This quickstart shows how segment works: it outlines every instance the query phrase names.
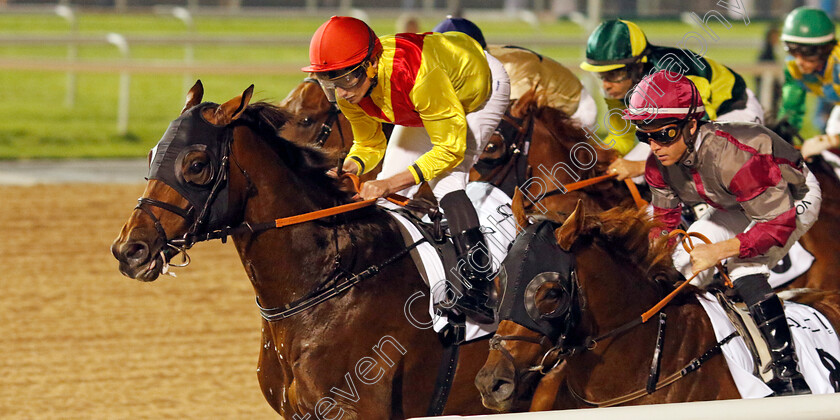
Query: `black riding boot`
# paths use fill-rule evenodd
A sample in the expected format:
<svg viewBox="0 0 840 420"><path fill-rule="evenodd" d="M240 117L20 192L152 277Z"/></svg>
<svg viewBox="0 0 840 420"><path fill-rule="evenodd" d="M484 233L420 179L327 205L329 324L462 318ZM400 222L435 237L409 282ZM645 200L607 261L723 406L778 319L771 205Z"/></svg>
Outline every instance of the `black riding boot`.
<svg viewBox="0 0 840 420"><path fill-rule="evenodd" d="M491 269L491 258L481 230L476 212L463 189L449 193L441 199L440 204L446 216L450 232L457 256L457 276L461 281L461 296L454 302L455 307L463 311L467 316L480 323L493 323L495 318L493 305L489 298L493 285L492 279L487 278Z"/></svg>
<svg viewBox="0 0 840 420"><path fill-rule="evenodd" d="M748 307L749 311L769 349L772 360L768 368L772 369L774 377L768 384L776 395L810 394L810 389L798 369L794 344L784 311L781 299L773 292L766 280L767 276L758 274L744 277L736 281L736 289L741 295Z"/></svg>

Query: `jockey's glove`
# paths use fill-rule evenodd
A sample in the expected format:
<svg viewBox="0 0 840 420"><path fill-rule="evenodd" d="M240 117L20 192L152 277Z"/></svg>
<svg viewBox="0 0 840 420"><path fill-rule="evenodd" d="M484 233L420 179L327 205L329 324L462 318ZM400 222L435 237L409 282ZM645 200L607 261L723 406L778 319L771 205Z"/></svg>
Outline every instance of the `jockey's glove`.
<svg viewBox="0 0 840 420"><path fill-rule="evenodd" d="M818 155L822 152L831 148L835 148L840 147L840 136L836 135L822 134L805 140L801 148L801 153L803 158L807 159L812 156Z"/></svg>

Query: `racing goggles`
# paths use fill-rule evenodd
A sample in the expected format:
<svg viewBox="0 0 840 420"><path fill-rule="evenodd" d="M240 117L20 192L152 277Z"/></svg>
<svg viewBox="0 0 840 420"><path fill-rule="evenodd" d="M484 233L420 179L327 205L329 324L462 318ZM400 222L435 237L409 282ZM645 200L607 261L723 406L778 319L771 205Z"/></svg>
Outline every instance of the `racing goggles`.
<svg viewBox="0 0 840 420"><path fill-rule="evenodd" d="M804 44L789 42L784 42L785 51L789 54L794 56L809 57L819 57L828 55L833 45L821 44Z"/></svg>
<svg viewBox="0 0 840 420"><path fill-rule="evenodd" d="M629 72L625 66L621 68L612 70L604 72L597 73L597 75L602 81L612 83L616 83L621 82L630 78Z"/></svg>
<svg viewBox="0 0 840 420"><path fill-rule="evenodd" d="M343 70L318 73L314 74L322 86L326 89L333 89L340 88L344 90L351 90L362 84L366 77L367 64L363 62L348 71Z"/></svg>
<svg viewBox="0 0 840 420"><path fill-rule="evenodd" d="M648 144L653 141L662 146L667 146L676 142L683 130L683 124L675 123L666 125L665 126L654 131L642 131L637 128L636 132L636 136L640 142Z"/></svg>

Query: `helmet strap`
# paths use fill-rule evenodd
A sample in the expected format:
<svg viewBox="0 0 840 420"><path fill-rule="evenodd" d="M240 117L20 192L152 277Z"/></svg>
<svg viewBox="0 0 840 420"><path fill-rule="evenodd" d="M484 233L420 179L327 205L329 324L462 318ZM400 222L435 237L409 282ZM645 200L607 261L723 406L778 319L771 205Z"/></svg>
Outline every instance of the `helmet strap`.
<svg viewBox="0 0 840 420"><path fill-rule="evenodd" d="M688 112L682 122L682 130L683 140L687 147L687 152L693 152L695 140L694 137L691 133L691 125L690 123L692 119L696 120L694 114L698 111L695 102L699 94L696 87L692 85L690 103Z"/></svg>

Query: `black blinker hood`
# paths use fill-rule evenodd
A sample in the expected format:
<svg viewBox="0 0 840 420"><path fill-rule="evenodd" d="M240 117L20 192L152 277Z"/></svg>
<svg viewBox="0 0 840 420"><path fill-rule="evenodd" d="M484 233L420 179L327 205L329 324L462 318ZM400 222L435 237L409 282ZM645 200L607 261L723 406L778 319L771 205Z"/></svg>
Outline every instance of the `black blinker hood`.
<svg viewBox="0 0 840 420"><path fill-rule="evenodd" d="M222 170L223 160L227 157L233 133L232 126L216 126L205 120L201 111L208 107L218 107L216 103L206 102L196 106L185 112L171 123L153 151L148 179L155 179L165 183L189 201L191 206L190 213L193 218L198 217L204 208L210 204L208 225L204 228L209 229L221 227L227 219L228 191L226 180L226 172ZM191 151L203 151L207 153L213 175L212 179L205 185L198 185L185 181L182 172L182 160ZM216 197L211 197L211 192L216 189ZM200 224L205 221L197 220L195 222ZM207 203L212 198L214 203Z"/></svg>
<svg viewBox="0 0 840 420"><path fill-rule="evenodd" d="M500 288L503 294L500 300L499 314L500 320L509 320L548 337L553 342L570 328L572 307L576 291L576 285L573 280L575 264L573 255L563 250L557 243L553 231L561 225L549 220L544 220L528 227L518 236L501 266L500 273ZM548 281L554 281L560 283L566 296L561 297L565 303L562 309L548 316L540 316L534 304L534 295L539 286Z"/></svg>

